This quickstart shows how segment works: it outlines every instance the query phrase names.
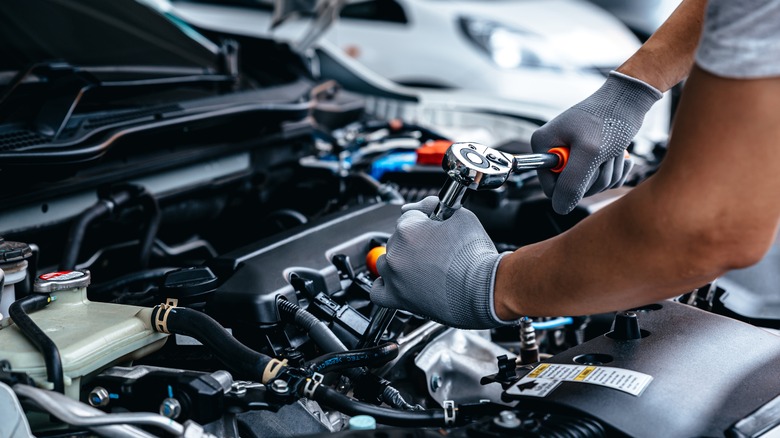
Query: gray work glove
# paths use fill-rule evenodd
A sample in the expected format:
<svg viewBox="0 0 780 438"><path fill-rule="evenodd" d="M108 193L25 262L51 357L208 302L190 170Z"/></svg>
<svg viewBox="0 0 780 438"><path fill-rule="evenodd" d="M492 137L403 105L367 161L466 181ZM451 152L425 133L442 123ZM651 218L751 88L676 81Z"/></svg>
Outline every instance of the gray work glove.
<svg viewBox="0 0 780 438"><path fill-rule="evenodd" d="M570 213L583 197L592 195L607 189L622 186L633 164L631 159L624 156L626 149L639 130L647 112L663 95L660 91L638 79L613 71L602 87L589 97L564 112L537 130L531 138L532 149L537 153L546 152L555 146L569 146L570 154L568 164L559 175L546 170L537 171L545 194L552 199L553 209L560 214Z"/></svg>
<svg viewBox="0 0 780 438"><path fill-rule="evenodd" d="M418 203L403 206L404 213L398 221L396 231L387 242L387 254L379 257L376 268L381 276L374 283L371 292L371 300L381 306L406 310L453 327L472 329L484 329L517 322L500 320L495 314L493 293L496 271L501 257L476 216L469 210L461 208L445 221L431 220L429 216L439 202L437 197L431 196Z"/></svg>

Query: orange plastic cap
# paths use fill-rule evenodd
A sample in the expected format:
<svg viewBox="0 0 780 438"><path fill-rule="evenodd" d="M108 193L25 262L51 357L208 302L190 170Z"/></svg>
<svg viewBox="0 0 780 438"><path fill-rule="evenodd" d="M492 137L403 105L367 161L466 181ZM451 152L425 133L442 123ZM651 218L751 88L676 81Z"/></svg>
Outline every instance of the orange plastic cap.
<svg viewBox="0 0 780 438"><path fill-rule="evenodd" d="M418 165L426 165L441 166L442 161L447 151L452 144L452 142L447 140L435 140L427 142L422 146L417 149L417 159L416 161Z"/></svg>
<svg viewBox="0 0 780 438"><path fill-rule="evenodd" d="M383 246L373 247L367 254L366 259L366 265L368 269L372 274L376 276L380 276L376 266L379 256L386 254L386 248Z"/></svg>

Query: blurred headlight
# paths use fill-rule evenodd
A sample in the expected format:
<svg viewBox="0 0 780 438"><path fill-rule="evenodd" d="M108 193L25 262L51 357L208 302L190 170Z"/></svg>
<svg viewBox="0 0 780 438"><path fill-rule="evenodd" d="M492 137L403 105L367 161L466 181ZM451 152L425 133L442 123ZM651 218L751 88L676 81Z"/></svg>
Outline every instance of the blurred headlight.
<svg viewBox="0 0 780 438"><path fill-rule="evenodd" d="M462 29L466 36L482 50L486 52L497 65L503 68L536 67L559 69L563 67L553 48L542 36L506 26L500 23L493 21L473 18L461 17L459 21Z"/></svg>

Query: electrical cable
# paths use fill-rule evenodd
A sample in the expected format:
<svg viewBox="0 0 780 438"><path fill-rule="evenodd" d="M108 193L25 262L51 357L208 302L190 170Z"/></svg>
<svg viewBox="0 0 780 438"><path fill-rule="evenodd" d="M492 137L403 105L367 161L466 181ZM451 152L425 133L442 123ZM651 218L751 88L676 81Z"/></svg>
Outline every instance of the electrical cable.
<svg viewBox="0 0 780 438"><path fill-rule="evenodd" d="M283 298L277 298L277 305L282 317L287 320L294 323L306 331L315 344L324 351L329 353L349 351L343 343L326 324L312 314L293 303Z"/></svg>
<svg viewBox="0 0 780 438"><path fill-rule="evenodd" d="M280 313L284 319L290 320L305 330L318 347L324 351L331 353L351 353L348 349L326 324L304 309L286 299L279 297L277 303ZM419 405L412 405L405 400L398 390L392 387L389 382L384 381L384 389L380 397L389 405L399 409L412 410L417 410ZM362 363L344 362L342 363L350 366L342 368L346 376L354 380L359 379L366 371ZM383 363L393 360L398 356L398 344L393 343L392 352L392 357L383 358ZM323 372L331 372L336 370L327 370ZM320 358L314 360L321 360Z"/></svg>
<svg viewBox="0 0 780 438"><path fill-rule="evenodd" d="M43 356L47 373L47 378L53 385L54 391L64 394L64 379L62 362L59 350L55 343L40 328L30 317L28 314L45 307L54 299L48 294L32 294L13 302L9 308L9 314L17 328L34 344L37 349Z"/></svg>
<svg viewBox="0 0 780 438"><path fill-rule="evenodd" d="M321 385L315 389L313 396L314 400L348 415L352 416L361 415L371 415L380 423L393 426L416 427L437 427L445 425L445 415L443 409L436 409L417 411L404 411L385 408L380 407L356 401L328 387Z"/></svg>
<svg viewBox="0 0 780 438"><path fill-rule="evenodd" d="M570 317L559 317L554 319L546 321L533 322L531 323L532 327L536 330L545 330L556 329L573 323L573 319Z"/></svg>

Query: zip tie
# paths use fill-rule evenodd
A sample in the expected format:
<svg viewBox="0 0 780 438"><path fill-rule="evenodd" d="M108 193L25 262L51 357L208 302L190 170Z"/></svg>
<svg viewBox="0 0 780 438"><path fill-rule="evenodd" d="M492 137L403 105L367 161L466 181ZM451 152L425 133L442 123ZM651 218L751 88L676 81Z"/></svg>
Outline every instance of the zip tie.
<svg viewBox="0 0 780 438"><path fill-rule="evenodd" d="M273 358L269 362L265 368L262 377L261 381L265 384L269 382L277 376L282 367L287 366L288 360L284 359L283 361Z"/></svg>

